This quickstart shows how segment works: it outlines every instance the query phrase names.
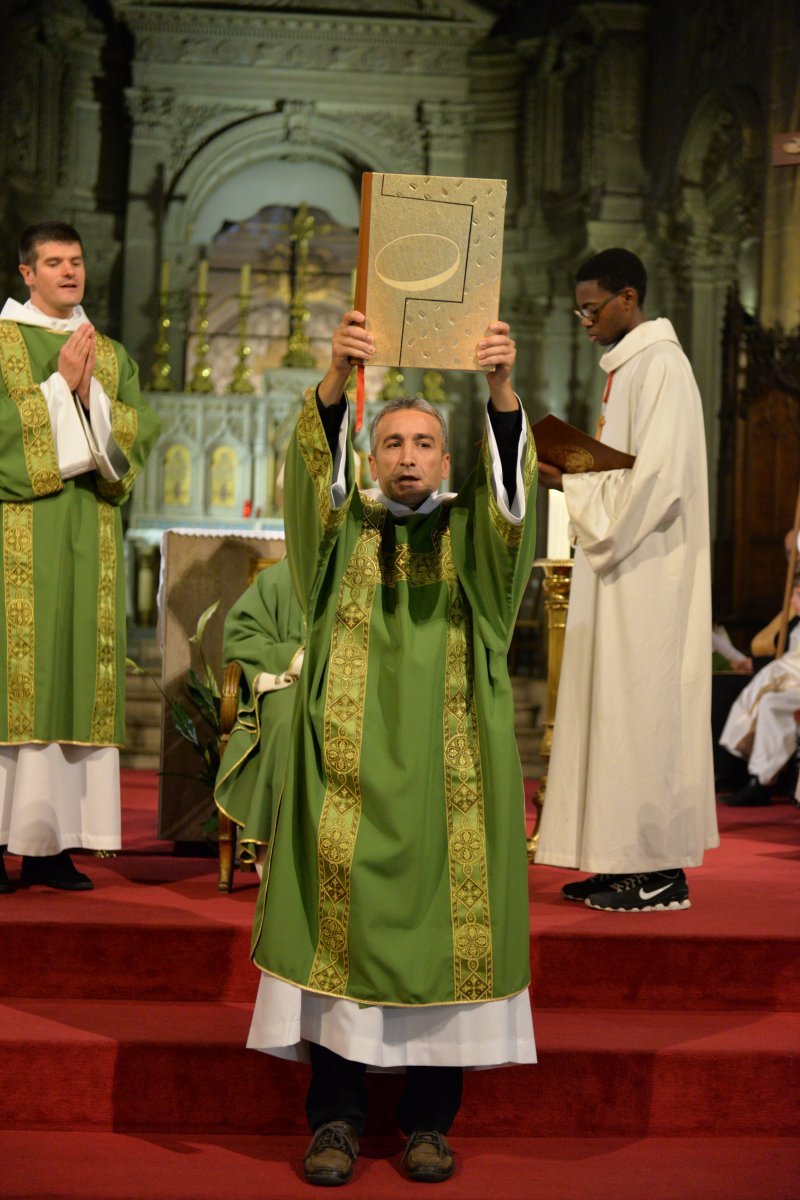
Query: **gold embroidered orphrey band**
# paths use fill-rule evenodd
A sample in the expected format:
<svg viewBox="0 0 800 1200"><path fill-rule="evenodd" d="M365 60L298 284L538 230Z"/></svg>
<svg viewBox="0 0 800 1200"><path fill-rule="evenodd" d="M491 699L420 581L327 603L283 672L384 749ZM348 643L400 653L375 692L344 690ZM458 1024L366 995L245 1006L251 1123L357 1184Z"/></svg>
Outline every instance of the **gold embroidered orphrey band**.
<svg viewBox="0 0 800 1200"><path fill-rule="evenodd" d="M25 463L34 496L50 495L63 489L47 404L39 386L34 381L28 351L18 324L4 319L0 324L0 367L6 391L19 410Z"/></svg>
<svg viewBox="0 0 800 1200"><path fill-rule="evenodd" d="M3 503L3 553L7 654L7 685L8 739L13 743L33 740L35 711L34 681L35 641L33 569L33 515L31 503Z"/></svg>
<svg viewBox="0 0 800 1200"><path fill-rule="evenodd" d="M318 831L319 919L318 943L308 982L309 987L327 993L344 995L349 975L348 927L350 904L350 879L362 804L359 775L364 720L371 613L380 573L378 560L386 509L363 520L358 545L345 571L340 588L329 662L323 751L327 782Z"/></svg>
<svg viewBox="0 0 800 1200"><path fill-rule="evenodd" d="M90 735L92 742L113 743L117 695L116 631L117 627L115 607L117 559L115 540L116 528L116 510L103 500L98 499L98 599L95 692Z"/></svg>

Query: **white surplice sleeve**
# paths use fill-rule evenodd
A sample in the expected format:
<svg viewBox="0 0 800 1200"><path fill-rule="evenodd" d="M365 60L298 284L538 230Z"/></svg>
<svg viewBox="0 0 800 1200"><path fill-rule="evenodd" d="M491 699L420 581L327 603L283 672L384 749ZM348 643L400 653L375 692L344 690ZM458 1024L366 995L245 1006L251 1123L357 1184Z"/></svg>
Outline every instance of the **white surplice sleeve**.
<svg viewBox="0 0 800 1200"><path fill-rule="evenodd" d="M600 576L620 565L651 533L668 530L680 517L697 483L696 465L705 454L697 388L687 360L669 353L655 353L641 370L641 378L634 380L631 398L631 451L637 458L632 469L564 475L563 485L572 531L594 572Z"/></svg>

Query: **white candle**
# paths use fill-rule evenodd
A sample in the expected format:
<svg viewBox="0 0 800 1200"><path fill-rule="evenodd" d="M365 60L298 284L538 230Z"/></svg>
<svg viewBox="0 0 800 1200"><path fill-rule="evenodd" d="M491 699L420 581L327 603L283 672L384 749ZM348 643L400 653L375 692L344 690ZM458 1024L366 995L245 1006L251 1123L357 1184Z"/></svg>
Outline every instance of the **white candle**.
<svg viewBox="0 0 800 1200"><path fill-rule="evenodd" d="M548 489L548 517L546 558L551 559L568 559L572 556L568 532L569 518L564 494L559 489Z"/></svg>
<svg viewBox="0 0 800 1200"><path fill-rule="evenodd" d="M198 275L197 289L200 294L206 294L208 290L209 264L207 259L202 259L199 264Z"/></svg>
<svg viewBox="0 0 800 1200"><path fill-rule="evenodd" d="M250 264L246 263L242 265L240 275L240 293L241 297L245 297L249 296L250 286Z"/></svg>

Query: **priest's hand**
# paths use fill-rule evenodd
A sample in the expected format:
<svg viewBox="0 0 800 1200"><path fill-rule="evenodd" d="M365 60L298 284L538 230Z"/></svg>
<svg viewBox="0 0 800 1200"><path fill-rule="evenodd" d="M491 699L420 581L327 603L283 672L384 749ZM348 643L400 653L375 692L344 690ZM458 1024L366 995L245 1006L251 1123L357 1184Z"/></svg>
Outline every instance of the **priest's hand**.
<svg viewBox="0 0 800 1200"><path fill-rule="evenodd" d="M332 335L331 362L325 377L319 385L317 393L322 404L326 407L338 403L344 392L347 379L354 365L368 362L374 351L374 341L371 334L364 329L365 315L355 310L347 311Z"/></svg>
<svg viewBox="0 0 800 1200"><path fill-rule="evenodd" d="M58 370L72 393L76 391L82 380L90 350L94 348L94 328L86 322L73 332L59 352L58 361Z"/></svg>
<svg viewBox="0 0 800 1200"><path fill-rule="evenodd" d="M540 486L549 489L563 490L563 474L560 469L550 464L538 461L538 482Z"/></svg>
<svg viewBox="0 0 800 1200"><path fill-rule="evenodd" d="M511 385L510 378L516 355L516 346L510 336L509 325L504 322L498 321L489 324L482 339L478 343L476 354L477 360L481 369L487 371L487 380L493 407L498 411L515 411L520 406Z"/></svg>
<svg viewBox="0 0 800 1200"><path fill-rule="evenodd" d="M76 389L78 397L85 410L88 412L90 407L90 386L96 363L96 343L95 332L92 328L89 350L86 358L82 375Z"/></svg>

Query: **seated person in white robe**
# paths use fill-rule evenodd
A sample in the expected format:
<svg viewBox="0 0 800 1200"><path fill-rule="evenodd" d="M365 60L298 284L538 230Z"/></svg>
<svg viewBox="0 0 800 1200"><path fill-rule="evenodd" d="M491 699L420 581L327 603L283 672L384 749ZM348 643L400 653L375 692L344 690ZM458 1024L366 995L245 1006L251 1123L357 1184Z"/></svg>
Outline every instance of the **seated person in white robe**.
<svg viewBox="0 0 800 1200"><path fill-rule="evenodd" d="M787 649L781 658L759 670L733 703L720 738L720 744L732 754L747 761L750 778L742 788L723 799L725 804L736 807L768 804L773 793L776 777L795 752L797 741L797 726L796 715L800 710L800 624L796 624L791 632ZM775 654L775 644L780 620L780 615L753 639L752 648L754 655ZM800 613L800 583L795 585L791 598L791 610L796 618Z"/></svg>

